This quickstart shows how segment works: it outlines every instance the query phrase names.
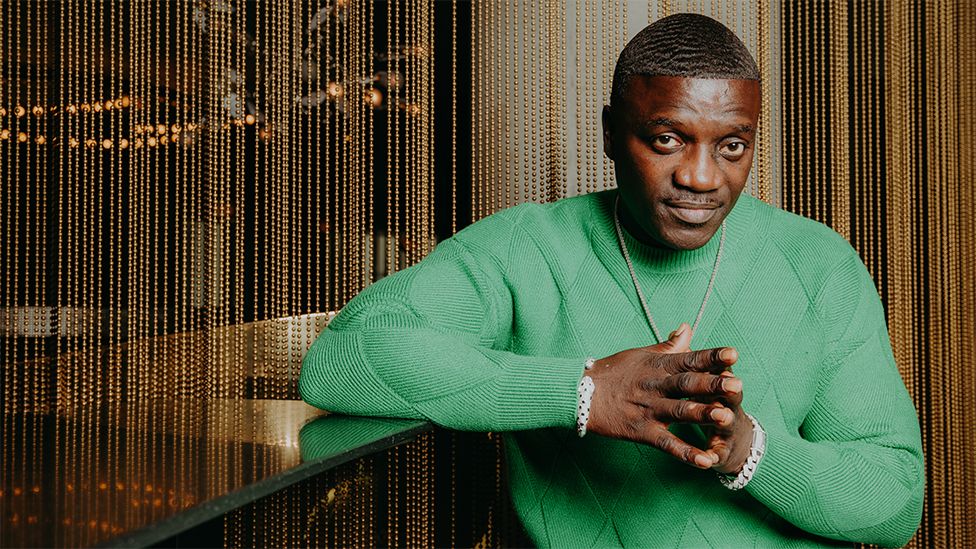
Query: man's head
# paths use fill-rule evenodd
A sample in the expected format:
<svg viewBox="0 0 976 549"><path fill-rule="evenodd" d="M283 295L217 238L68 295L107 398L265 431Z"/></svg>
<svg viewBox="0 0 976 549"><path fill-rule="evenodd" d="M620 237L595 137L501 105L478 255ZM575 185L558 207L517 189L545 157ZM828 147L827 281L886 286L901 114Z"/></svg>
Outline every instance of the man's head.
<svg viewBox="0 0 976 549"><path fill-rule="evenodd" d="M621 52L614 72L611 105L604 108L604 152L614 161L617 182L622 199L621 215L630 232L648 244L674 249L695 249L709 241L733 207L746 182L751 166L761 102L759 72L751 55L739 39L721 23L699 14L678 14L657 21L639 32Z"/></svg>

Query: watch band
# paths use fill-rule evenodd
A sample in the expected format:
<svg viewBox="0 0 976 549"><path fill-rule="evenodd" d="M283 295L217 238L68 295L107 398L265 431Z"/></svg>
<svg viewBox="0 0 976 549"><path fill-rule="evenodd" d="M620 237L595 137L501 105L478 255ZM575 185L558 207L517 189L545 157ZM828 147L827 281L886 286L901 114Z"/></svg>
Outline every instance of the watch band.
<svg viewBox="0 0 976 549"><path fill-rule="evenodd" d="M731 490L739 490L745 487L752 478L764 454L766 442L766 435L764 430L755 418L749 414L745 414L753 424L753 435L750 453L741 471L736 476L719 473L718 477L721 483L727 488Z"/></svg>

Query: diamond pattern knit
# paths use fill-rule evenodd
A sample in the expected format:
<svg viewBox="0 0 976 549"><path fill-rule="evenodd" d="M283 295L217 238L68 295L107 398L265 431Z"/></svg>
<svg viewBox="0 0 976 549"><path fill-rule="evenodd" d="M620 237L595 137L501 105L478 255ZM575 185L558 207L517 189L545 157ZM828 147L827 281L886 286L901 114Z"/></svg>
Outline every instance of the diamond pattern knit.
<svg viewBox="0 0 976 549"><path fill-rule="evenodd" d="M615 190L544 204L513 207L476 223L440 245L421 263L372 285L349 303L311 347L300 374L300 392L309 403L339 413L424 418L452 429L505 431L513 502L528 533L538 545L552 547L685 547L822 546L838 540L901 546L910 538L920 522L924 482L920 434L914 409L894 363L880 301L869 274L848 242L821 224L781 211L744 194L728 218L727 242L714 289L692 347L736 346L740 359L733 369L744 383L744 406L767 430L767 453L747 489L734 493L721 486L712 472L695 470L650 447L592 435L575 437L576 390L586 356L601 357L626 349L654 343L614 234L612 208ZM673 253L644 246L627 235L635 269L656 320L664 333L694 318L708 284L719 236L698 250ZM702 440L697 427L678 425L672 428L686 440Z"/></svg>

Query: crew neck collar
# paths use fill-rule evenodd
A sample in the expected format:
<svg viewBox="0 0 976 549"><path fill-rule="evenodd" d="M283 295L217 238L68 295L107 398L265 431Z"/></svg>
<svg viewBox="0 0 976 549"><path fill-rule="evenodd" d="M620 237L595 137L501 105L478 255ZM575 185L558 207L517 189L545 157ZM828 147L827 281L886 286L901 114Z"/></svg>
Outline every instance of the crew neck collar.
<svg viewBox="0 0 976 549"><path fill-rule="evenodd" d="M647 245L634 238L627 230L625 226L621 225L625 242L635 267L637 270L665 273L679 273L713 268L721 237L721 228L713 236L705 245L693 250L673 250ZM621 264L624 262L614 227L614 205L618 194L615 189L600 194L591 229L593 239L606 254L619 256ZM752 205L746 196L742 196L726 219L726 253L733 246L737 236L744 234L743 229L748 227L752 212Z"/></svg>

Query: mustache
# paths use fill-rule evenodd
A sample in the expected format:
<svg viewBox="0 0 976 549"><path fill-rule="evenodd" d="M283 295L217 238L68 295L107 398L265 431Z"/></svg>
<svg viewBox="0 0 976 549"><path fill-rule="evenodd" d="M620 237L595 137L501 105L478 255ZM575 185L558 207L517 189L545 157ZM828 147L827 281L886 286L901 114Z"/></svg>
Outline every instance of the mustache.
<svg viewBox="0 0 976 549"><path fill-rule="evenodd" d="M695 208L705 208L712 209L720 207L723 203L721 201L715 200L702 199L702 197L696 197L676 196L663 199L663 202L669 205L677 205L682 207Z"/></svg>

